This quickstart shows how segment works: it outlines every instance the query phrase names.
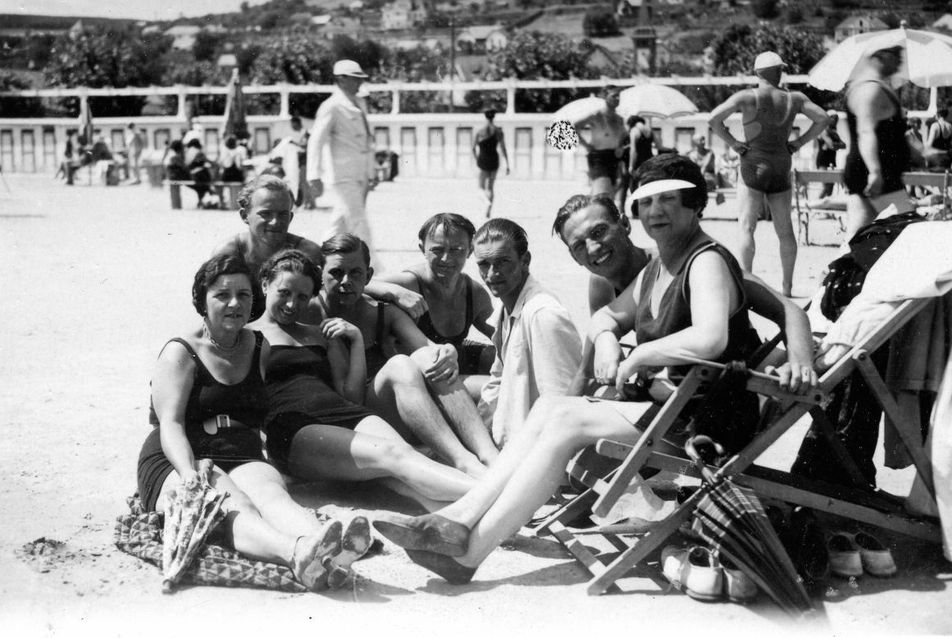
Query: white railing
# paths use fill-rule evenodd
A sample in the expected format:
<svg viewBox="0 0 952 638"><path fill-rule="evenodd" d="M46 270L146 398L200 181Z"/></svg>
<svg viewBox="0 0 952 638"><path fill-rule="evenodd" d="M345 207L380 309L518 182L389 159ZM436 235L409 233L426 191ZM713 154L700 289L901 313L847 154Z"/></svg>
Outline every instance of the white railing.
<svg viewBox="0 0 952 638"><path fill-rule="evenodd" d="M471 150L473 135L485 121L480 113L400 113L400 95L405 92L436 91L458 96L467 91L505 91L507 107L495 120L505 133L513 176L530 179L560 179L581 177L585 170L585 158L581 153L559 152L543 142L552 115L516 112L516 91L529 89L590 88L595 92L605 84L628 86L647 82L675 86L743 86L756 82L753 76L641 78L551 81L401 82L365 85L368 92L392 94L391 112L369 115L378 149L392 150L400 156L400 173L405 176L439 177L472 176L476 170ZM179 136L188 124L186 105L189 96L226 94L228 87L194 87L177 86L133 88L53 88L0 93L0 96L35 98L77 97L82 101L101 96L178 96L176 115L125 117L94 117L94 125L115 151L124 149L124 128L131 122L146 131L147 154L160 155L168 141ZM66 131L78 127L78 119L57 117L19 118L0 118L0 165L4 172L54 172L64 153ZM279 94L280 104L277 115L252 115L247 118L254 151L265 154L273 142L290 133L290 103L292 94L331 92L331 85L282 85L242 87L246 94ZM707 113L651 122L662 146L689 151L691 137L698 132L707 136L717 154L723 151L723 144L709 134ZM191 120L203 125L205 152L212 158L217 156L224 116L204 115ZM812 166L813 145L808 145L795 156L795 165L804 169ZM787 76L787 85L805 84L806 76ZM734 133L740 135L740 120L735 117L728 121ZM799 128L809 125L801 115L794 123Z"/></svg>

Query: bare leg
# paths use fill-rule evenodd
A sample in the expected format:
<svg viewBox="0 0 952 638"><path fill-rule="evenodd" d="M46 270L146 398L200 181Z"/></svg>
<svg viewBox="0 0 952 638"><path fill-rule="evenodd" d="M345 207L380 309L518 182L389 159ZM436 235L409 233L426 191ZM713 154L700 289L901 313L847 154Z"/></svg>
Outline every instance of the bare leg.
<svg viewBox="0 0 952 638"><path fill-rule="evenodd" d="M482 389L490 378L490 375L470 375L460 378L472 402L477 406L481 396Z"/></svg>
<svg viewBox="0 0 952 638"><path fill-rule="evenodd" d="M471 530L467 554L456 560L464 566L476 567L503 541L518 531L557 488L563 478L567 463L575 453L601 438L608 438L628 443L636 442L640 432L630 423L611 407L603 404L592 404L582 399L558 404L548 409L537 440L512 473L498 496Z"/></svg>
<svg viewBox="0 0 952 638"><path fill-rule="evenodd" d="M468 450L473 452L482 464L487 465L497 457L499 452L492 440L489 430L484 424L466 387L461 379L457 379L451 383L433 383L429 385L450 426L462 444ZM411 356L411 360L422 370L429 365L429 347L415 351Z"/></svg>
<svg viewBox="0 0 952 638"><path fill-rule="evenodd" d="M748 272L752 272L752 268L755 251L755 240L754 236L759 214L763 206L763 194L759 191L748 188L741 179L737 185L737 193L739 232L738 251L742 268Z"/></svg>
<svg viewBox="0 0 952 638"><path fill-rule="evenodd" d="M266 463L248 463L233 469L229 476L255 505L264 519L278 529L291 533L296 536L318 534L325 526L311 512L294 501L289 494L283 477L274 467Z"/></svg>
<svg viewBox="0 0 952 638"><path fill-rule="evenodd" d="M394 355L377 374L365 398L366 405L381 414L387 421L401 423L418 438L454 467L474 476L480 475L486 470L475 454L466 448L456 436L431 396L419 367L406 355ZM460 397L450 401L459 404L460 398L469 401L468 397ZM475 405L471 408L475 415Z"/></svg>
<svg viewBox="0 0 952 638"><path fill-rule="evenodd" d="M485 187L485 195L487 202L487 206L485 212L485 217L490 218L494 200L494 184L496 176L496 171L486 172Z"/></svg>
<svg viewBox="0 0 952 638"><path fill-rule="evenodd" d="M797 243L791 219L791 195L789 190L783 192L766 195L767 203L769 207L775 231L778 237L779 249L782 271L782 294L788 297L792 296L792 283L797 253Z"/></svg>
<svg viewBox="0 0 952 638"><path fill-rule="evenodd" d="M227 513L225 521L232 546L240 553L255 559L282 564L289 565L293 554L296 540L299 535L277 530L262 518L261 514L249 498L228 475L215 466L210 481L211 485L221 492L229 493L223 504L223 510ZM157 504L158 511L165 511L169 503L168 499L171 488L181 485L181 478L176 472L172 472L163 485Z"/></svg>
<svg viewBox="0 0 952 638"><path fill-rule="evenodd" d="M298 432L293 439L288 460L289 470L295 476L308 480L332 479L362 481L386 477L393 477L409 485L428 498L441 501L449 501L460 497L473 486L473 479L459 471L431 460L413 449L384 421L378 417L366 417L358 426L356 431L334 426L316 424L307 426Z"/></svg>
<svg viewBox="0 0 952 638"><path fill-rule="evenodd" d="M869 199L863 196L854 194L850 194L847 199L847 224L846 233L844 239L845 252L848 252L848 242L856 233L861 228L867 225L873 221L878 213L873 207Z"/></svg>

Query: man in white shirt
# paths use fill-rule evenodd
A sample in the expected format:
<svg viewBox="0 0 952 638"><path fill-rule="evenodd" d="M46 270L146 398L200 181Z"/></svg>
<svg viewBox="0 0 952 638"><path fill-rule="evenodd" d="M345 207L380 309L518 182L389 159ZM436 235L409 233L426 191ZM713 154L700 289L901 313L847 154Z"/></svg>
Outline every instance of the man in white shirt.
<svg viewBox="0 0 952 638"><path fill-rule="evenodd" d="M581 356L581 341L567 311L554 295L545 290L529 273L530 256L526 232L517 224L505 218L494 218L483 225L474 236L474 251L480 275L492 294L502 302L502 306L495 314L495 330L492 340L496 349L496 357L490 372L490 379L482 389L478 407L484 422L491 430L494 442L501 448L524 421L535 401L542 396L564 396L579 365Z"/></svg>
<svg viewBox="0 0 952 638"><path fill-rule="evenodd" d="M368 77L357 63L351 60L338 60L333 69L337 85L332 95L319 106L307 146L307 168L306 177L314 197L321 197L326 184L333 199L333 212L330 225L325 234L327 238L342 233L351 233L362 239L371 248L371 258L375 268L379 270L366 215L366 200L369 190L376 186L373 139L367 120L365 102L357 96L360 85Z"/></svg>

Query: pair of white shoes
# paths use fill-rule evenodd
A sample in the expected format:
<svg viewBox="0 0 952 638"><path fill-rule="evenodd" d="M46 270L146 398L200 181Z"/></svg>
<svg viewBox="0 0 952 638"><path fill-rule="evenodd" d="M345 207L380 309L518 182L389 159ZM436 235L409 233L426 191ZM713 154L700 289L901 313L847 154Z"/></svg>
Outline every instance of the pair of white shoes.
<svg viewBox="0 0 952 638"><path fill-rule="evenodd" d="M663 575L677 588L696 600L711 602L726 600L741 604L749 602L757 596L758 587L750 577L723 557L706 547L699 545L684 547L669 545L662 550L661 561Z"/></svg>
<svg viewBox="0 0 952 638"><path fill-rule="evenodd" d="M842 531L831 534L827 542L827 548L830 559L830 568L833 574L843 577L859 577L865 572L877 577L884 578L890 577L896 574L897 568L890 550L876 537L866 532L850 533Z"/></svg>

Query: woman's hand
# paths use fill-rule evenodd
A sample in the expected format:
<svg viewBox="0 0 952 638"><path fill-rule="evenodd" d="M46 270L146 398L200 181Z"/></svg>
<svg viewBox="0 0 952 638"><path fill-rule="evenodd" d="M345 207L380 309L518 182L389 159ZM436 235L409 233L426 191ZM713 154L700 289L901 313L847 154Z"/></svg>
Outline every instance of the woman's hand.
<svg viewBox="0 0 952 638"><path fill-rule="evenodd" d="M457 379L459 373L456 348L449 344L440 344L442 345L430 346L429 350L432 355L432 364L423 371L424 376L428 382L446 383L451 383Z"/></svg>
<svg viewBox="0 0 952 638"><path fill-rule="evenodd" d="M597 335L594 344L593 374L596 381L600 384L605 385L614 384L617 376L619 362L622 358L622 351L617 338L613 333L606 331Z"/></svg>
<svg viewBox="0 0 952 638"><path fill-rule="evenodd" d="M346 339L351 346L358 341L362 343L362 333L358 327L340 318L329 318L321 321L320 328L324 337L329 340L334 339Z"/></svg>
<svg viewBox="0 0 952 638"><path fill-rule="evenodd" d="M795 361L788 361L778 367L769 366L765 368L765 373L775 375L779 377L779 383L781 387L793 393L804 394L815 388L818 383L818 376L812 364L808 362L804 363L799 363Z"/></svg>
<svg viewBox="0 0 952 638"><path fill-rule="evenodd" d="M614 385L617 392L622 396L626 396L625 386L631 377L645 367L640 359L637 346L626 359L625 359L618 365L615 378L611 381Z"/></svg>

